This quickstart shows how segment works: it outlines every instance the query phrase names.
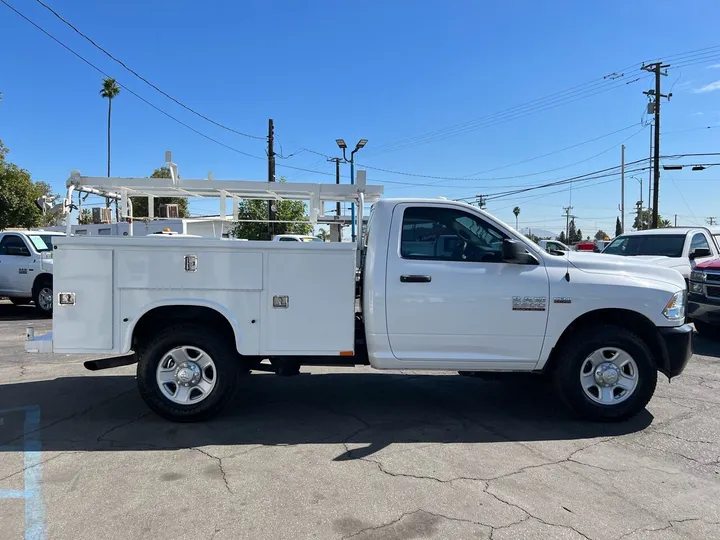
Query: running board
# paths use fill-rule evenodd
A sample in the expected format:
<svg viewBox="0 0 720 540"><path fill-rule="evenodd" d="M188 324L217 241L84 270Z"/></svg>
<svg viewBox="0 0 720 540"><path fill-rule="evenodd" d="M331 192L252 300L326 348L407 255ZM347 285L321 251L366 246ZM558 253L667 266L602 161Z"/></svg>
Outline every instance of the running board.
<svg viewBox="0 0 720 540"><path fill-rule="evenodd" d="M83 364L85 368L91 371L95 371L129 365L137 363L137 359L135 354L128 355L87 361Z"/></svg>

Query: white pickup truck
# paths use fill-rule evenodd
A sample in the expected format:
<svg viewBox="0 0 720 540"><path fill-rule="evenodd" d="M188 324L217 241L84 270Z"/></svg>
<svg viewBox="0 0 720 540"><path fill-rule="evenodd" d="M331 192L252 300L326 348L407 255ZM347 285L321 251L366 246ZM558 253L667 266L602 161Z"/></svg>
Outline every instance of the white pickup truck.
<svg viewBox="0 0 720 540"><path fill-rule="evenodd" d="M697 263L716 257L720 254L716 240L710 229L699 227L671 227L667 228L634 231L620 235L614 239L602 250L603 254L626 256L648 263L675 269L688 281L692 270Z"/></svg>
<svg viewBox="0 0 720 540"><path fill-rule="evenodd" d="M488 372L530 372L553 381L565 402L582 417L594 420L622 420L641 411L654 393L658 371L671 378L681 373L690 357L692 329L685 321L687 287L678 271L638 263L632 258L577 253L557 254L547 252L489 214L469 205L443 200L384 200L374 204L364 240L357 243L275 242L229 242L211 239L178 238L171 242L152 237L54 238L56 299L52 334L36 337L28 327L27 351L114 355L85 365L92 370L137 362L137 380L142 397L153 411L172 421L195 421L215 415L232 398L239 377L256 368L294 375L302 365L351 366L367 364L379 370L449 370L472 374ZM436 249L436 242L453 237L452 249ZM360 279L356 281L356 260L360 260Z"/></svg>
<svg viewBox="0 0 720 540"><path fill-rule="evenodd" d="M63 233L46 231L7 231L0 233L0 296L7 296L13 304L22 304L34 302L36 309L44 316L51 316L53 307L53 280L52 239L65 235Z"/></svg>

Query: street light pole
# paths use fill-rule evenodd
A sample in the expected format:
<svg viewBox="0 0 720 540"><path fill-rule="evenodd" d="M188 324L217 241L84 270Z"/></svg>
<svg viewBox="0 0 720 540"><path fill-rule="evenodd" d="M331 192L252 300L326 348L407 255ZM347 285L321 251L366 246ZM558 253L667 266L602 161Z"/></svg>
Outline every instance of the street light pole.
<svg viewBox="0 0 720 540"><path fill-rule="evenodd" d="M336 139L336 143L338 144L339 148L343 150L343 160L350 163L350 182L353 186L355 182L354 165L354 155L367 144L368 140L366 139L360 139L356 145L355 149L351 151L350 159L348 160L346 155L347 145L343 139ZM351 203L351 233L352 241L356 242L355 211L355 203Z"/></svg>

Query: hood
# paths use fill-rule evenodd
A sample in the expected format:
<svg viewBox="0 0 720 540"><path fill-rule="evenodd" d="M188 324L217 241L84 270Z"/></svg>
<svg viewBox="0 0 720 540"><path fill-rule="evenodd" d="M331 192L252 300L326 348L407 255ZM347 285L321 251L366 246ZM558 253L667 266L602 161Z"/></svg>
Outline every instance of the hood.
<svg viewBox="0 0 720 540"><path fill-rule="evenodd" d="M679 257L672 257L653 255L637 255L635 256L622 256L620 257L636 260L645 263L659 265L669 267L685 266L687 263L686 259Z"/></svg>
<svg viewBox="0 0 720 540"><path fill-rule="evenodd" d="M665 265L659 265L655 259L667 260L669 257L655 257L635 256L631 257L577 252L568 252L568 259L571 264L578 269L590 273L597 273L615 275L621 274L641 279L652 280L679 286L681 288L685 288L685 282L681 273Z"/></svg>
<svg viewBox="0 0 720 540"><path fill-rule="evenodd" d="M720 258L716 258L707 260L697 263L696 268L697 270L707 269L720 270Z"/></svg>

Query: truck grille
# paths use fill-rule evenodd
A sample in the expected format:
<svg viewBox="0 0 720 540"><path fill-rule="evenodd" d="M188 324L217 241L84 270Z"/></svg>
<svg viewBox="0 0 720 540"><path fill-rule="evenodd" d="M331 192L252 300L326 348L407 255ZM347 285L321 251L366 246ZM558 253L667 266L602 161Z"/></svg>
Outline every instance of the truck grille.
<svg viewBox="0 0 720 540"><path fill-rule="evenodd" d="M708 297L720 297L720 287L714 286L707 286L706 288Z"/></svg>
<svg viewBox="0 0 720 540"><path fill-rule="evenodd" d="M720 282L720 274L708 273L706 273L706 281L709 281Z"/></svg>

